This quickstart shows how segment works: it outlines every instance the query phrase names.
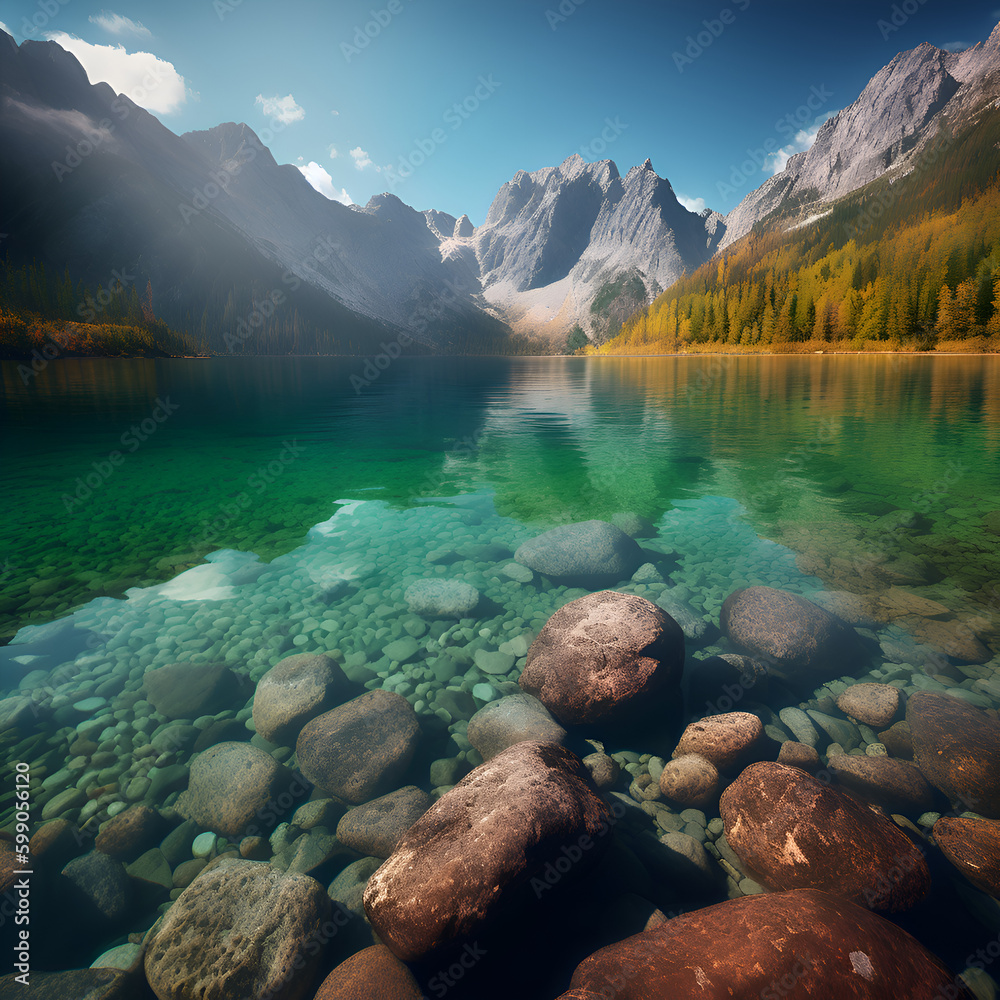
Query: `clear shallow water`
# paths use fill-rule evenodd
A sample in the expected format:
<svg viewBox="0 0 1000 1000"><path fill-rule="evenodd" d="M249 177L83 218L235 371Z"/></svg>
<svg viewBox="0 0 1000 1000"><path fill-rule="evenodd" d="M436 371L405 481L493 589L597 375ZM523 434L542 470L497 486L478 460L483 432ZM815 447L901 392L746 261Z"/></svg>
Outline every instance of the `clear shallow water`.
<svg viewBox="0 0 1000 1000"><path fill-rule="evenodd" d="M486 702L515 690L527 645L555 609L582 593L541 579L521 584L504 572L519 543L554 525L633 512L655 527L642 542L655 573L617 588L680 605L690 615L688 657L698 659L723 650L716 627L721 603L734 588L760 582L822 600L829 589L876 595L892 587L942 604L984 644L986 662L959 668L907 622L883 623L875 636L882 650L863 679L957 693L983 708L999 704L996 541L1000 530L1000 364L993 358L819 358L697 359L401 359L358 395L350 387L357 360L99 361L51 365L25 388L14 365L1 366L5 521L0 537L0 609L16 642L0 649L0 693L23 692L39 711L32 732L6 735L8 759L31 761L38 809L68 787L111 789L61 813L84 829L135 800L168 807L184 784L186 755L136 759L130 753L163 726L138 694L145 670L173 662L229 663L254 680L290 652L338 651L352 681L398 692L413 704L440 757L477 762L464 733L469 717ZM474 619L428 624L409 613L403 596L409 583L427 576L464 580L483 594ZM120 764L98 768L67 751L78 730L81 726ZM243 723L251 713L242 703L226 714ZM898 510L917 512L901 525L891 518Z"/></svg>

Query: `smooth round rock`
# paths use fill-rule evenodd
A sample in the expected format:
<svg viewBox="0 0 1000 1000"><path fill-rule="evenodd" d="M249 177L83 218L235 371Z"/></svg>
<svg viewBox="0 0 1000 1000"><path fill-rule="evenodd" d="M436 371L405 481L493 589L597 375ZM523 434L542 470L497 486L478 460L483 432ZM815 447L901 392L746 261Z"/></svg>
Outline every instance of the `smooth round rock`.
<svg viewBox="0 0 1000 1000"><path fill-rule="evenodd" d="M890 726L900 707L901 691L891 685L867 682L851 685L837 697L837 706L845 714L875 729L883 729Z"/></svg>
<svg viewBox="0 0 1000 1000"><path fill-rule="evenodd" d="M960 804L962 809L993 818L1000 818L1000 722L982 710L960 699L941 694L921 691L912 695L908 700L906 717L912 736L915 762L928 780L948 797L951 802Z"/></svg>
<svg viewBox="0 0 1000 1000"><path fill-rule="evenodd" d="M863 800L883 807L887 813L900 813L916 817L934 807L935 799L934 790L917 767L909 762L881 756L864 756L841 754L830 758L828 768L839 784Z"/></svg>
<svg viewBox="0 0 1000 1000"><path fill-rule="evenodd" d="M120 860L130 860L137 857L160 840L166 832L167 823L158 811L143 804L133 804L104 823L95 841L96 850Z"/></svg>
<svg viewBox="0 0 1000 1000"><path fill-rule="evenodd" d="M696 754L710 761L720 770L728 770L739 766L751 758L762 742L764 734L763 725L757 716L744 712L734 712L710 717L691 723L685 728L673 754L674 759L690 754Z"/></svg>
<svg viewBox="0 0 1000 1000"><path fill-rule="evenodd" d="M838 896L813 889L747 896L686 913L656 927L599 950L577 966L563 1000L724 1000L760 998L843 1000L940 1000L944 997L972 1000L953 980L952 972L919 942L890 921Z"/></svg>
<svg viewBox="0 0 1000 1000"><path fill-rule="evenodd" d="M864 661L864 652L857 633L839 618L803 597L769 587L755 586L734 591L725 601L720 612L720 627L730 642L751 655L766 658L773 674L795 686L811 688L824 681L854 672Z"/></svg>
<svg viewBox="0 0 1000 1000"><path fill-rule="evenodd" d="M604 590L570 602L552 615L532 644L519 683L522 689L540 699L559 722L565 725L613 725L639 721L663 711L671 699L680 699L679 686L684 664L684 635L675 621L660 608L641 597Z"/></svg>
<svg viewBox="0 0 1000 1000"><path fill-rule="evenodd" d="M540 700L532 695L521 693L506 696L483 707L468 722L467 739L486 761L515 743L532 740L563 744L567 734Z"/></svg>
<svg viewBox="0 0 1000 1000"><path fill-rule="evenodd" d="M68 881L62 895L62 903L75 909L77 918L84 926L91 925L103 926L116 924L125 917L132 899L133 887L123 864L107 855L95 850L71 861L63 868L62 875Z"/></svg>
<svg viewBox="0 0 1000 1000"><path fill-rule="evenodd" d="M807 771L816 771L820 766L821 760L815 748L806 744L795 741L784 741L781 745L777 759L779 763L797 767Z"/></svg>
<svg viewBox="0 0 1000 1000"><path fill-rule="evenodd" d="M308 779L328 794L354 804L365 802L391 791L399 782L409 766L417 746L420 730L416 714L407 700L392 692L376 689L358 697L312 720L300 732L296 746L299 768Z"/></svg>
<svg viewBox="0 0 1000 1000"><path fill-rule="evenodd" d="M642 550L630 536L610 523L598 520L591 520L555 528L522 544L515 553L515 561L552 579L567 580L581 585L588 583L599 586L628 579L644 560Z"/></svg>
<svg viewBox="0 0 1000 1000"><path fill-rule="evenodd" d="M275 825L283 811L278 804L292 782L292 773L259 748L243 743L221 743L201 753L191 765L188 788L178 798L175 808L180 815L217 834L233 838L257 834Z"/></svg>
<svg viewBox="0 0 1000 1000"><path fill-rule="evenodd" d="M875 909L892 912L908 908L920 900L929 888L930 876L925 857L893 822L798 768L771 762L752 764L723 792L719 804L727 841L742 863L748 874L765 887L778 891L799 888L821 888Z"/></svg>
<svg viewBox="0 0 1000 1000"><path fill-rule="evenodd" d="M404 593L404 599L411 612L430 619L458 619L469 617L475 610L480 600L480 592L470 584L455 580L423 579L411 584Z"/></svg>
<svg viewBox="0 0 1000 1000"><path fill-rule="evenodd" d="M397 958L383 945L373 945L356 953L336 967L324 980L313 1000L423 1000L424 993L406 965Z"/></svg>
<svg viewBox="0 0 1000 1000"><path fill-rule="evenodd" d="M252 718L256 732L266 740L277 745L289 745L294 741L302 727L312 719L335 707L351 694L351 684L335 659L324 654L303 653L285 657L269 670L258 683L254 697Z"/></svg>
<svg viewBox="0 0 1000 1000"><path fill-rule="evenodd" d="M664 766L659 779L659 788L665 798L681 806L699 808L715 801L720 794L722 783L718 770L712 762L697 754L689 754L670 760Z"/></svg>
<svg viewBox="0 0 1000 1000"><path fill-rule="evenodd" d="M975 886L995 898L1000 899L1000 824L986 820L960 817L941 817L933 826L932 833L937 845L952 864Z"/></svg>
<svg viewBox="0 0 1000 1000"><path fill-rule="evenodd" d="M546 890L546 864L555 870L555 881L583 872L602 855L611 842L612 818L608 805L597 794L580 759L559 745L524 741L509 748L471 772L443 796L409 828L389 859L371 876L364 894L364 909L380 940L402 961L413 961L471 934L493 912L533 878ZM577 850L566 868L555 869L555 862L567 863L566 847Z"/></svg>
<svg viewBox="0 0 1000 1000"><path fill-rule="evenodd" d="M312 997L325 943L336 930L329 921L330 903L323 886L308 876L282 872L267 864L226 857L200 874L176 899L148 941L144 964L149 985L161 1000L197 997L201 1000L229 1000L233 997L270 997L274 1000L304 1000Z"/></svg>
<svg viewBox="0 0 1000 1000"><path fill-rule="evenodd" d="M336 828L337 837L342 843L364 855L379 858L388 858L405 832L433 803L431 796L415 786L407 786L350 810L341 818Z"/></svg>
<svg viewBox="0 0 1000 1000"><path fill-rule="evenodd" d="M143 685L147 699L154 709L168 718L183 718L192 719L242 705L241 680L226 664L202 664L179 663L147 670L143 677Z"/></svg>

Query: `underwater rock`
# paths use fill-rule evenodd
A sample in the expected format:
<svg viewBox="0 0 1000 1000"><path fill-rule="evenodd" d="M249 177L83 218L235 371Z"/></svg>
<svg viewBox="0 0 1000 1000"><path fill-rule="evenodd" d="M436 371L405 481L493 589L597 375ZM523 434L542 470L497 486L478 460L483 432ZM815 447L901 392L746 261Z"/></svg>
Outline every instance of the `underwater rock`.
<svg viewBox="0 0 1000 1000"><path fill-rule="evenodd" d="M596 952L577 966L568 991L559 1000L679 998L697 997L704 1000L759 997L832 998L839 1000L882 1000L894 996L910 1000L971 999L954 981L947 967L912 936L886 919L840 897L822 891L803 889L775 894L746 896L687 913Z"/></svg>
<svg viewBox="0 0 1000 1000"><path fill-rule="evenodd" d="M154 709L168 718L182 718L191 719L231 708L239 698L242 680L225 664L206 664L178 663L147 670L142 679L147 699Z"/></svg>
<svg viewBox="0 0 1000 1000"><path fill-rule="evenodd" d="M351 694L351 684L335 659L324 654L301 653L285 657L267 672L258 683L254 697L252 715L255 729L265 740L278 745L290 745L304 725L317 716L335 707Z"/></svg>
<svg viewBox="0 0 1000 1000"><path fill-rule="evenodd" d="M875 729L882 729L889 726L900 708L902 692L891 685L867 682L852 685L839 695L836 702L839 709L847 715Z"/></svg>
<svg viewBox="0 0 1000 1000"><path fill-rule="evenodd" d="M133 886L122 863L100 852L93 851L69 862L63 869L61 875L68 881L62 896L62 904L75 913L75 920L86 926L106 927L116 924L126 915L133 896Z"/></svg>
<svg viewBox="0 0 1000 1000"><path fill-rule="evenodd" d="M995 898L1000 899L1000 823L963 817L942 817L933 826L932 833L937 845L948 859L973 885Z"/></svg>
<svg viewBox="0 0 1000 1000"><path fill-rule="evenodd" d="M229 1000L233 997L270 997L274 1000L303 1000L312 995L325 943L337 930L329 920L331 905L323 887L309 876L283 873L265 863L225 858L203 872L180 894L150 937L144 961L148 982L160 1000L194 996L202 1000Z"/></svg>
<svg viewBox="0 0 1000 1000"><path fill-rule="evenodd" d="M664 766L659 779L659 788L665 798L684 807L698 808L714 802L720 794L722 783L718 770L712 762L696 754L688 754L667 762Z"/></svg>
<svg viewBox="0 0 1000 1000"><path fill-rule="evenodd" d="M390 856L403 834L433 803L431 796L415 786L407 786L347 811L336 826L336 835L342 843L364 855L385 859Z"/></svg>
<svg viewBox="0 0 1000 1000"><path fill-rule="evenodd" d="M159 841L165 835L168 824L157 810L143 804L133 804L104 823L95 841L96 850L120 860L132 860Z"/></svg>
<svg viewBox="0 0 1000 1000"><path fill-rule="evenodd" d="M415 960L468 935L531 884L537 896L597 861L611 843L612 819L608 805L598 796L579 757L552 743L524 742L512 746L473 771L446 793L406 832L393 854L369 880L364 896L366 914L379 937L403 962Z"/></svg>
<svg viewBox="0 0 1000 1000"><path fill-rule="evenodd" d="M865 657L858 634L840 619L803 597L768 587L754 586L735 591L724 601L720 614L720 627L729 640L752 655L767 659L773 674L799 687L811 688L827 680L855 672Z"/></svg>
<svg viewBox="0 0 1000 1000"><path fill-rule="evenodd" d="M336 967L324 980L313 1000L408 1000L423 1000L425 994L406 965L398 959L384 945L376 944L356 953Z"/></svg>
<svg viewBox="0 0 1000 1000"><path fill-rule="evenodd" d="M612 584L627 579L645 561L640 547L628 534L606 521L590 520L554 528L522 544L515 553L515 561L534 571L557 580L566 580L582 585L589 583L596 586Z"/></svg>
<svg viewBox="0 0 1000 1000"><path fill-rule="evenodd" d="M420 732L417 716L408 701L397 694L376 688L312 720L300 732L296 746L299 768L308 779L329 794L353 804L366 802L393 789L408 768L416 748Z"/></svg>
<svg viewBox="0 0 1000 1000"><path fill-rule="evenodd" d="M764 700L767 690L768 669L766 664L751 657L738 654L721 654L692 662L689 672L688 687L690 694L689 703L694 710L703 710L707 716L730 711L745 698Z"/></svg>
<svg viewBox="0 0 1000 1000"><path fill-rule="evenodd" d="M90 968L56 972L31 970L28 990L14 973L0 977L0 998L28 997L33 1000L125 1000L141 997L144 988L134 981L134 977L120 970L105 968Z"/></svg>
<svg viewBox="0 0 1000 1000"><path fill-rule="evenodd" d="M900 829L888 819L797 768L766 761L749 766L723 793L719 802L726 838L750 875L766 887L776 891L799 888L822 888L874 909L895 912L912 906L927 893L931 877L924 857Z"/></svg>
<svg viewBox="0 0 1000 1000"><path fill-rule="evenodd" d="M665 709L670 697L679 698L679 686L684 664L684 636L679 626L663 610L641 597L605 590L570 602L551 616L531 646L519 682L523 690L539 698L560 722L567 725L619 724L641 720Z"/></svg>
<svg viewBox="0 0 1000 1000"><path fill-rule="evenodd" d="M784 741L781 745L777 759L779 763L797 767L807 771L815 771L819 769L821 762L819 755L815 748L807 744L795 741Z"/></svg>
<svg viewBox="0 0 1000 1000"><path fill-rule="evenodd" d="M838 783L864 801L876 804L884 808L887 813L899 813L915 816L934 808L935 792L916 765L884 756L865 756L841 754L830 758L828 767Z"/></svg>
<svg viewBox="0 0 1000 1000"><path fill-rule="evenodd" d="M521 693L506 696L483 707L468 722L467 739L486 761L510 746L522 741L538 741L562 744L566 737L566 730L557 723L543 703L531 694Z"/></svg>
<svg viewBox="0 0 1000 1000"><path fill-rule="evenodd" d="M764 732L762 723L757 716L744 712L733 712L726 714L714 715L689 724L685 729L672 756L676 759L688 754L696 754L710 761L721 771L729 770L745 764L762 745Z"/></svg>
<svg viewBox="0 0 1000 1000"><path fill-rule="evenodd" d="M937 693L921 691L910 696L907 705L906 719L912 734L915 762L928 780L953 802L961 803L962 807L992 818L1000 817L1000 722L982 710L960 699Z"/></svg>
<svg viewBox="0 0 1000 1000"><path fill-rule="evenodd" d="M243 743L223 743L210 748L198 756L191 765L188 789L180 795L175 808L180 815L195 822L203 828L224 836L237 837L245 833L258 833L273 826L283 811L277 804L282 795L286 794L292 780L292 773L260 748Z"/></svg>
<svg viewBox="0 0 1000 1000"><path fill-rule="evenodd" d="M879 740L884 745L891 756L910 761L914 760L912 733L908 724L905 719L895 723L887 730L878 733Z"/></svg>
<svg viewBox="0 0 1000 1000"><path fill-rule="evenodd" d="M475 610L480 600L480 593L475 587L461 581L436 579L420 579L409 585L403 597L411 612L430 619L460 619L470 616Z"/></svg>

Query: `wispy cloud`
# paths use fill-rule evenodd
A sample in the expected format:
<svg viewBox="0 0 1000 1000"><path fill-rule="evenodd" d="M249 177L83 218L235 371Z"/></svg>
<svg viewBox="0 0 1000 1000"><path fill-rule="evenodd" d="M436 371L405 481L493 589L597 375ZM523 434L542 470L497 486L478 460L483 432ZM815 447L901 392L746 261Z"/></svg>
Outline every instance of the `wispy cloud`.
<svg viewBox="0 0 1000 1000"><path fill-rule="evenodd" d="M310 161L307 165L297 167L311 186L320 193L329 199L345 205L352 205L353 201L345 189L341 187L339 191L335 188L332 176L324 167L314 161Z"/></svg>
<svg viewBox="0 0 1000 1000"><path fill-rule="evenodd" d="M148 52L127 52L123 45L102 45L92 44L63 32L48 32L46 37L74 55L80 61L92 83L103 81L109 84L115 91L126 95L136 104L152 112L171 113L178 110L186 101L188 92L185 79L176 70L172 63L162 60Z"/></svg>
<svg viewBox="0 0 1000 1000"><path fill-rule="evenodd" d="M261 105L265 114L287 125L302 120L305 116L305 110L295 102L293 95L289 94L284 97L271 97L265 98L261 93L256 96L255 103Z"/></svg>
<svg viewBox="0 0 1000 1000"><path fill-rule="evenodd" d="M942 49L951 52L959 52L972 47L973 43L965 41L953 41L951 42L946 42L938 47Z"/></svg>
<svg viewBox="0 0 1000 1000"><path fill-rule="evenodd" d="M153 33L140 22L137 22L128 17L109 11L103 10L98 14L89 16L88 21L116 36L131 35L140 38L151 38Z"/></svg>
<svg viewBox="0 0 1000 1000"><path fill-rule="evenodd" d="M339 157L339 152L335 145L331 145L329 148L329 156L331 159L335 159Z"/></svg>
<svg viewBox="0 0 1000 1000"><path fill-rule="evenodd" d="M364 170L375 165L374 164L368 153L359 146L350 150L350 156L354 159L357 170Z"/></svg>
<svg viewBox="0 0 1000 1000"><path fill-rule="evenodd" d="M783 171L789 159L795 154L807 151L815 142L818 132L828 119L834 116L838 112L830 112L808 129L803 129L796 133L793 142L785 146L776 152L768 155L762 168L773 176Z"/></svg>
<svg viewBox="0 0 1000 1000"><path fill-rule="evenodd" d="M676 196L679 203L689 211L699 214L705 211L707 207L705 200L701 197L693 199L683 194L678 193Z"/></svg>

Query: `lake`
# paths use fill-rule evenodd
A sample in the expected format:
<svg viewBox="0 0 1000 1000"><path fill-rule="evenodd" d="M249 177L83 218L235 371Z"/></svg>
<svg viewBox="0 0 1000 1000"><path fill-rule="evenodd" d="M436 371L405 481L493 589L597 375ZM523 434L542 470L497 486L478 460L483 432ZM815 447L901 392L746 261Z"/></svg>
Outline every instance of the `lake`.
<svg viewBox="0 0 1000 1000"><path fill-rule="evenodd" d="M854 620L876 652L853 675L913 691L947 692L985 710L1000 706L1000 363L996 357L862 356L722 357L556 358L353 359L67 360L30 375L12 361L0 364L4 523L0 529L0 635L0 694L31 702L7 705L6 758L31 762L35 808L94 833L99 822L137 802L170 807L186 784L190 745L137 759L131 753L168 727L139 692L144 672L170 663L227 663L254 682L291 652L331 652L358 688L393 690L411 703L428 735L421 766L448 759L457 778L480 760L465 735L470 716L489 702L517 691L526 648L554 611L589 590L525 571L512 558L519 545L553 527L593 519L617 522L637 536L647 562L616 586L677 611L691 664L730 650L718 628L723 600L739 587L762 585L794 592ZM462 581L480 592L481 604L462 619L425 623L407 607L407 587L427 578ZM975 902L911 930L959 967L965 938L985 941L995 918ZM667 745L607 745L639 774ZM251 716L243 698L197 721L245 723ZM801 704L829 708L845 682L833 682ZM781 735L777 702L761 708L763 720ZM8 787L0 803L7 823L15 794ZM709 703L691 702L688 715L711 714ZM100 950L95 940L75 958L90 961ZM294 743L272 754L291 763Z"/></svg>

